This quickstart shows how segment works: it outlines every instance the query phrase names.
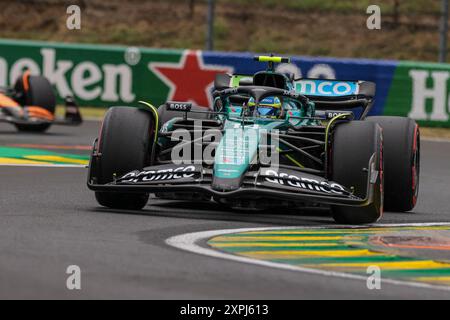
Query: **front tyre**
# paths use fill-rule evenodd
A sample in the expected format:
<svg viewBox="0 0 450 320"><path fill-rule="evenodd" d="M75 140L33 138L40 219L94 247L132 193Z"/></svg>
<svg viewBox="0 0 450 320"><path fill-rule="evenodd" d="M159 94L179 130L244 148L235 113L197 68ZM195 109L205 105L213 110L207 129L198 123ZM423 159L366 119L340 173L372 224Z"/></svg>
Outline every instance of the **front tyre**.
<svg viewBox="0 0 450 320"><path fill-rule="evenodd" d="M375 154L375 169L378 173L375 183L371 186L374 190L373 202L366 206L361 207L343 206L332 206L332 210L333 216L336 222L342 224L365 224L377 222L382 216L383 210L383 140L381 128L375 123L359 121L352 121L337 126L333 134L333 139L331 153L331 174L332 180L354 190L354 195L362 198L366 198L368 172L368 168L371 157Z"/></svg>
<svg viewBox="0 0 450 320"><path fill-rule="evenodd" d="M149 112L140 109L128 107L114 107L109 109L103 122L99 140L99 144L98 151L101 156L98 162L98 183L105 184L112 182L115 176L118 177L134 170L140 170L150 163L154 126L153 117ZM125 209L140 210L148 203L149 194L143 193L95 192L95 196L99 204L103 206L115 209Z"/></svg>
<svg viewBox="0 0 450 320"><path fill-rule="evenodd" d="M15 90L22 93L18 99L18 102L22 105L33 106L37 106L44 109L54 116L56 107L56 98L52 87L49 81L45 77L39 76L30 76L29 74L25 74L18 79L15 85ZM50 127L52 123L39 123L35 124L31 123L25 124L14 124L19 131L26 132L46 132Z"/></svg>

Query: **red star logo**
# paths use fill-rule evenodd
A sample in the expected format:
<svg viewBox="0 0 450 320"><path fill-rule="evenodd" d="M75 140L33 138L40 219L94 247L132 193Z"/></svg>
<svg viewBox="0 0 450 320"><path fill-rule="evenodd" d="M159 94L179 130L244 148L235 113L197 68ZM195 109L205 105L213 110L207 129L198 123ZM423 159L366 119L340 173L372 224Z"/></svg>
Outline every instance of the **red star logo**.
<svg viewBox="0 0 450 320"><path fill-rule="evenodd" d="M202 59L200 51L194 51L186 50L183 54L181 60L178 64L174 63L150 63L149 68L156 74L169 86L170 90L168 100L179 101L187 101L195 103L199 106L208 107L212 104L211 90L216 75L220 73L231 73L232 69L227 67L211 65L205 66Z"/></svg>

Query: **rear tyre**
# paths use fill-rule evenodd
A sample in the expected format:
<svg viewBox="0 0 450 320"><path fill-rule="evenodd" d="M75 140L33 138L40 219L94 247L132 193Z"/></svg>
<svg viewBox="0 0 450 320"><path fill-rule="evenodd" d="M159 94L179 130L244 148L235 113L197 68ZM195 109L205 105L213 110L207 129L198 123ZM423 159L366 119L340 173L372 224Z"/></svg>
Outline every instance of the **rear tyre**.
<svg viewBox="0 0 450 320"><path fill-rule="evenodd" d="M45 77L39 76L28 76L25 75L17 80L15 86L15 90L19 92L18 102L22 105L34 106L38 106L45 109L54 115L56 106L56 98L52 87L49 81ZM41 124L16 124L16 128L20 131L27 132L43 132L49 129L52 123L45 123ZM24 81L28 81L28 91L24 85ZM27 79L23 78L27 76Z"/></svg>
<svg viewBox="0 0 450 320"><path fill-rule="evenodd" d="M138 170L142 169L149 164L151 155L153 131L153 117L149 112L140 109L128 107L114 107L109 109L104 119L100 135L98 152L101 154L98 164L98 183L105 184L113 181L114 176L118 177L134 170ZM96 192L95 195L99 204L103 206L115 209L124 209L141 210L147 203L150 195L146 193L124 193Z"/></svg>
<svg viewBox="0 0 450 320"><path fill-rule="evenodd" d="M368 117L366 120L377 123L383 128L384 146L385 170L385 207L387 211L404 212L412 210L415 206L417 201L419 189L420 165L420 134L419 127L415 121L411 119L403 117L377 116L379 117Z"/></svg>
<svg viewBox="0 0 450 320"><path fill-rule="evenodd" d="M333 140L331 152L331 174L332 180L341 184L349 188L354 188L354 194L361 198L366 198L368 168L369 162L373 154L375 154L376 169L378 173L377 179L374 186L374 195L373 202L367 206L362 207L342 206L332 206L332 210L333 216L336 222L342 224L362 224L373 223L379 220L383 213L383 144L382 131L378 124L360 121L352 121L337 126L333 134Z"/></svg>

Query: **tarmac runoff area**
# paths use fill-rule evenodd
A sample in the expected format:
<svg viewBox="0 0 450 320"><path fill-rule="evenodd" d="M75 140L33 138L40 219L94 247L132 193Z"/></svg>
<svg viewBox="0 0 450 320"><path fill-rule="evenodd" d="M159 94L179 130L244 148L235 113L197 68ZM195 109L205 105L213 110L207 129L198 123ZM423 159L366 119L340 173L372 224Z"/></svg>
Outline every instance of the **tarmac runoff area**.
<svg viewBox="0 0 450 320"><path fill-rule="evenodd" d="M88 298L209 299L302 299L355 298L450 299L450 207L448 185L450 178L450 143L434 139L422 139L422 167L419 203L412 213L386 213L379 225L356 228L335 225L327 212L322 210L270 212L248 212L230 211L214 203L192 203L180 201L168 201L152 197L144 211L111 210L99 207L86 185L87 165L92 142L98 134L100 122L87 120L81 127L54 127L46 134L22 134L6 124L0 124L0 174L2 181L0 220L0 298L54 298L71 299ZM77 264L82 270L82 291L69 291L66 287L66 268ZM367 286L367 268L374 265L381 269L381 290L369 290Z"/></svg>

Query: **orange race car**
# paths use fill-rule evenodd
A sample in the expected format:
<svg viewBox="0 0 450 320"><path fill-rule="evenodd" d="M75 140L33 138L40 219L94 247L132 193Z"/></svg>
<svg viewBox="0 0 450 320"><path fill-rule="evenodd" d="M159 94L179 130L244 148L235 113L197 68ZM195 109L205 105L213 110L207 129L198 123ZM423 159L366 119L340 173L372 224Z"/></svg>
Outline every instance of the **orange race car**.
<svg viewBox="0 0 450 320"><path fill-rule="evenodd" d="M50 83L45 77L31 75L28 71L18 78L13 88L0 88L0 122L6 122L15 125L19 131L36 132L43 132L50 128L52 124L63 125L78 125L82 123L82 118L74 98L70 97L65 97L65 119L58 119L55 117L56 97L53 89Z"/></svg>

